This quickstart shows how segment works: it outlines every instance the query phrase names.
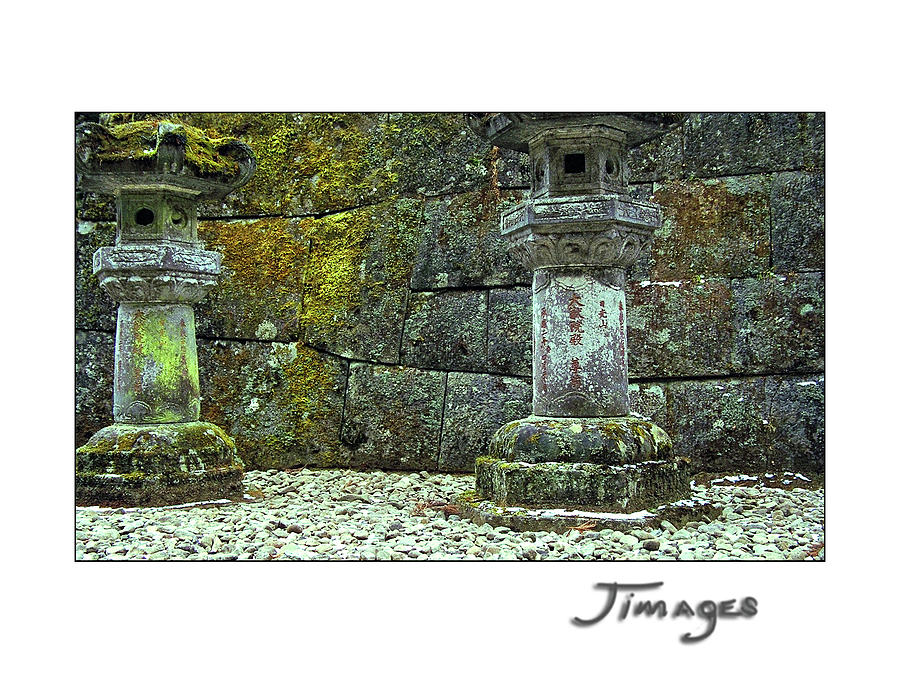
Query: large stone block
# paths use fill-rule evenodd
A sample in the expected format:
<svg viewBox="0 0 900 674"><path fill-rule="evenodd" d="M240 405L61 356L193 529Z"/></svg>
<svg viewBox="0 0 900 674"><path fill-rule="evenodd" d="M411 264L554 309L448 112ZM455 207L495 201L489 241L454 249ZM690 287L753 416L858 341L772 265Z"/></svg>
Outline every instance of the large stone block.
<svg viewBox="0 0 900 674"><path fill-rule="evenodd" d="M113 422L113 409L114 333L76 330L75 335L75 447L81 446L86 443L92 435Z"/></svg>
<svg viewBox="0 0 900 674"><path fill-rule="evenodd" d="M297 340L300 330L299 319L302 309L302 297L309 246L302 221L277 218L246 221L200 221L199 232L206 247L222 253L222 271L217 284L196 308L198 336L219 339L257 339L282 342Z"/></svg>
<svg viewBox="0 0 900 674"><path fill-rule="evenodd" d="M532 288L491 289L488 293L487 364L490 370L496 372L530 377L532 373L533 332L532 327Z"/></svg>
<svg viewBox="0 0 900 674"><path fill-rule="evenodd" d="M737 279L733 281L736 322L738 330L734 359L744 373L793 372L818 372L824 370L825 341L824 322L824 272L782 276L768 275L759 278Z"/></svg>
<svg viewBox="0 0 900 674"><path fill-rule="evenodd" d="M746 279L709 279L662 282L629 283L627 306L629 375L634 378L650 379L663 376L702 376L736 374L763 374L777 372L816 372L824 369L824 279L822 273L779 275L768 274Z"/></svg>
<svg viewBox="0 0 900 674"><path fill-rule="evenodd" d="M491 438L495 431L511 421L528 416L531 411L532 390L530 382L512 378L482 374L450 372L448 376L438 468L447 471L474 471L476 458L486 455Z"/></svg>
<svg viewBox="0 0 900 674"><path fill-rule="evenodd" d="M637 146L629 151L630 182L634 184L680 180L683 176L683 154L684 134L683 127L680 126L648 142Z"/></svg>
<svg viewBox="0 0 900 674"><path fill-rule="evenodd" d="M731 286L727 279L703 279L667 282L641 282L628 284L626 306L628 363L629 375L634 378L646 378L727 374L736 370L732 354L735 341L734 310Z"/></svg>
<svg viewBox="0 0 900 674"><path fill-rule="evenodd" d="M420 193L428 196L468 191L492 183L499 186L502 168L503 182L515 184L521 181L522 165L510 154L505 154L502 165L496 164L500 154L486 141L480 138L468 127L462 113L390 113L385 124L385 152L390 158L392 170L397 172L399 193Z"/></svg>
<svg viewBox="0 0 900 674"><path fill-rule="evenodd" d="M767 378L766 393L769 404L769 420L775 430L771 458L774 464L785 470L810 472L816 474L824 474L825 460L825 387L824 374L801 377L777 377Z"/></svg>
<svg viewBox="0 0 900 674"><path fill-rule="evenodd" d="M824 113L713 113L690 115L684 126L684 161L686 174L699 177L707 177L824 168Z"/></svg>
<svg viewBox="0 0 900 674"><path fill-rule="evenodd" d="M446 383L446 373L412 368L362 364L353 364L350 369L344 421L340 436L350 450L350 465L360 468L374 467L405 470L436 469L438 464L441 419Z"/></svg>
<svg viewBox="0 0 900 674"><path fill-rule="evenodd" d="M805 377L789 376L755 377L741 379L670 382L665 384L668 400L668 417L665 428L672 438L676 452L692 458L692 472L806 471L816 474L824 473L824 375L818 374Z"/></svg>
<svg viewBox="0 0 900 674"><path fill-rule="evenodd" d="M824 173L795 172L778 174L773 181L771 198L772 218L772 262L775 270L786 272L811 271L825 271L825 182Z"/></svg>
<svg viewBox="0 0 900 674"><path fill-rule="evenodd" d="M770 254L770 208L771 176L744 176L735 178L663 183L653 194L652 200L661 206L663 223L655 235L652 245L652 278L659 281L684 279L702 276L736 277L760 273L768 269Z"/></svg>
<svg viewBox="0 0 900 674"><path fill-rule="evenodd" d="M500 214L507 208L520 202L526 193L519 191L504 191L488 186L479 191L455 195L427 202L424 210L425 232L417 255L411 282L413 290L425 290L471 286L505 285L530 282L530 275L507 254L507 244L500 236Z"/></svg>
<svg viewBox="0 0 900 674"><path fill-rule="evenodd" d="M114 245L115 239L115 222L94 222L82 220L76 224L75 245L75 328L81 330L115 331L117 305L106 291L101 290L98 279L93 275L93 254L99 247Z"/></svg>
<svg viewBox="0 0 900 674"><path fill-rule="evenodd" d="M304 222L305 233L311 244L305 275L302 311L299 317L304 341L318 348L350 358L388 363L398 363L409 281L422 233L421 201L411 199L396 199L371 207L358 209Z"/></svg>
<svg viewBox="0 0 900 674"><path fill-rule="evenodd" d="M498 505L550 506L557 508L563 506L574 509L591 508L609 512L634 512L683 499L690 494L690 468L688 462L680 457L673 460L647 461L635 464L609 465L586 463L544 463L532 464L480 457L476 467L476 490Z"/></svg>
<svg viewBox="0 0 900 674"><path fill-rule="evenodd" d="M667 397L665 385L660 383L648 382L640 382L636 383L630 383L628 389L631 412L649 419L658 425L664 426L667 419Z"/></svg>
<svg viewBox="0 0 900 674"><path fill-rule="evenodd" d="M676 381L667 383L668 405L668 417L664 426L672 439L676 453L691 458L691 472L762 471L776 468L771 457L775 428L769 417L765 378L748 378L742 379L695 381Z"/></svg>
<svg viewBox="0 0 900 674"><path fill-rule="evenodd" d="M238 453L250 469L280 469L304 465L325 467L349 465L349 456L339 441L347 373L346 362L297 344L211 341L200 340L198 344L201 390L201 418L215 423L235 439Z"/></svg>
<svg viewBox="0 0 900 674"><path fill-rule="evenodd" d="M419 367L451 370L482 371L486 369L487 295L484 291L451 291L442 293L421 292L411 293L408 314L403 336L402 359L403 364Z"/></svg>

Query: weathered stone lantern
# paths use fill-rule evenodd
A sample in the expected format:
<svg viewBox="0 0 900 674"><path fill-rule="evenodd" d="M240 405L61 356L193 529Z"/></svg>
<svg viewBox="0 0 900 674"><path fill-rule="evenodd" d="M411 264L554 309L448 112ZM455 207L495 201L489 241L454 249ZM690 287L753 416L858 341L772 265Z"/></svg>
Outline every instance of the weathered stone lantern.
<svg viewBox="0 0 900 674"><path fill-rule="evenodd" d="M628 197L628 149L679 125L684 116L672 114L554 113L470 114L470 126L496 146L529 152L532 168L532 199L502 214L501 235L509 241L511 254L533 273L533 416L507 424L494 435L487 455L476 462L476 494L462 501L468 516L518 528L563 528L588 515L609 522L649 519L659 514L659 507L690 496L688 461L675 455L669 436L654 423L630 414L627 374L625 272L649 245L654 230L660 225L660 208Z"/></svg>
<svg viewBox="0 0 900 674"><path fill-rule="evenodd" d="M231 438L215 425L200 421L199 381L193 304L202 299L220 272L221 254L203 249L197 234L197 203L201 200L220 199L249 180L257 164L250 147L234 139L212 139L192 127L165 122L144 121L108 127L93 123L81 124L76 131L76 160L79 184L84 189L114 195L117 203L116 246L100 248L94 253L93 268L101 286L119 303L115 347L113 424L97 432L86 444L76 450L76 504L107 503L147 506L242 496L243 467Z"/></svg>

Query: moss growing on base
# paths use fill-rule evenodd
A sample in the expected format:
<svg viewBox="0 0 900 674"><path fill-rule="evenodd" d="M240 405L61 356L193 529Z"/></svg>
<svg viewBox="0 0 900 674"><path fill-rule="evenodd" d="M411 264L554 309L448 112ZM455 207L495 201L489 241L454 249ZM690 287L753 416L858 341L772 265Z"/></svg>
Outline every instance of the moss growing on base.
<svg viewBox="0 0 900 674"><path fill-rule="evenodd" d="M683 458L664 461L646 461L635 464L611 466L588 463L565 463L553 462L533 464L522 462L507 462L497 459L480 462L476 467L476 489L479 495L503 505L560 507L601 509L607 512L631 512L645 508L651 508L690 496L688 460Z"/></svg>
<svg viewBox="0 0 900 674"><path fill-rule="evenodd" d="M665 431L649 421L629 417L615 418L582 418L560 419L537 417L529 417L509 423L496 432L491 441L488 455L508 461L543 462L586 462L604 464L621 464L669 458L673 457L672 443Z"/></svg>
<svg viewBox="0 0 900 674"><path fill-rule="evenodd" d="M86 445L76 450L76 501L79 505L113 503L128 505L158 505L214 498L240 497L243 462L236 456L234 442L217 426L203 422L139 425L117 424L106 427L94 435Z"/></svg>

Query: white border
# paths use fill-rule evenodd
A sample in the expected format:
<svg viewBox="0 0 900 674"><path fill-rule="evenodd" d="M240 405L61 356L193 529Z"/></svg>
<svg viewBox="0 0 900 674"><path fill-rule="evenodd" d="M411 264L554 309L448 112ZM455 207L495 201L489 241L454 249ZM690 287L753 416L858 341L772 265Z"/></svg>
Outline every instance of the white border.
<svg viewBox="0 0 900 674"><path fill-rule="evenodd" d="M828 671L843 665L874 669L894 644L886 636L897 591L890 586L897 540L887 496L895 487L896 332L893 269L896 245L894 84L895 24L870 1L833 9L818 2L752 2L502 4L344 3L285 10L281 4L105 6L92 3L16 6L5 16L17 36L2 45L8 79L4 99L6 222L6 388L15 400L7 418L5 535L9 661L59 665L75 672L120 668L257 668L326 666L339 671L388 663L398 670L461 671L605 669L611 663L634 667ZM101 109L306 110L400 110L597 109L624 110L827 110L828 372L828 561L824 564L740 563L497 563L234 565L72 563L72 111ZM755 594L760 612L752 621L723 623L704 644L682 647L672 625L641 629L629 621L576 630L567 619L592 609L593 582L666 582L661 595L695 600Z"/></svg>

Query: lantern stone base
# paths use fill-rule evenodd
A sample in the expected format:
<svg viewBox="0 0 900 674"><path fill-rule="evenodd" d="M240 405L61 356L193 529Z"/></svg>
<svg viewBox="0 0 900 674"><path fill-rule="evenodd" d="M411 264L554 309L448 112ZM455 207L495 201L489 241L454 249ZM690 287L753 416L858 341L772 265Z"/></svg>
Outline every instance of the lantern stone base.
<svg viewBox="0 0 900 674"><path fill-rule="evenodd" d="M603 512L624 513L637 511L688 497L690 493L690 477L687 459L681 458L621 465L549 462L533 464L481 457L476 462L476 489L478 493L498 503L515 506L530 506L588 508Z"/></svg>
<svg viewBox="0 0 900 674"><path fill-rule="evenodd" d="M568 418L531 416L508 423L495 433L489 446L488 455L494 458L531 463L560 462L581 462L618 465L675 458L671 440L665 431L650 421L635 417L608 417Z"/></svg>
<svg viewBox="0 0 900 674"><path fill-rule="evenodd" d="M702 520L716 514L708 503L691 500L689 459L675 456L669 436L651 421L633 417L554 418L531 416L508 424L496 432L489 447L489 455L476 459L476 491L460 496L457 502L462 515L481 523L501 524L515 530L562 530L591 521L599 528L631 528L654 525L664 519L675 521Z"/></svg>
<svg viewBox="0 0 900 674"><path fill-rule="evenodd" d="M180 423L139 425L115 424L101 429L83 446L76 449L76 505L155 506L228 498L238 499L242 497L243 463L236 454L234 442L222 429L206 421Z"/></svg>
<svg viewBox="0 0 900 674"><path fill-rule="evenodd" d="M482 497L475 491L461 493L454 501L462 516L479 525L486 523L494 527L505 526L514 531L546 531L562 533L575 528L589 529L595 531L610 529L628 532L634 529L649 529L659 527L664 519L681 529L689 521L709 522L721 515L721 509L702 499L685 499L663 504L658 507L623 513L568 507L537 507L509 506Z"/></svg>

